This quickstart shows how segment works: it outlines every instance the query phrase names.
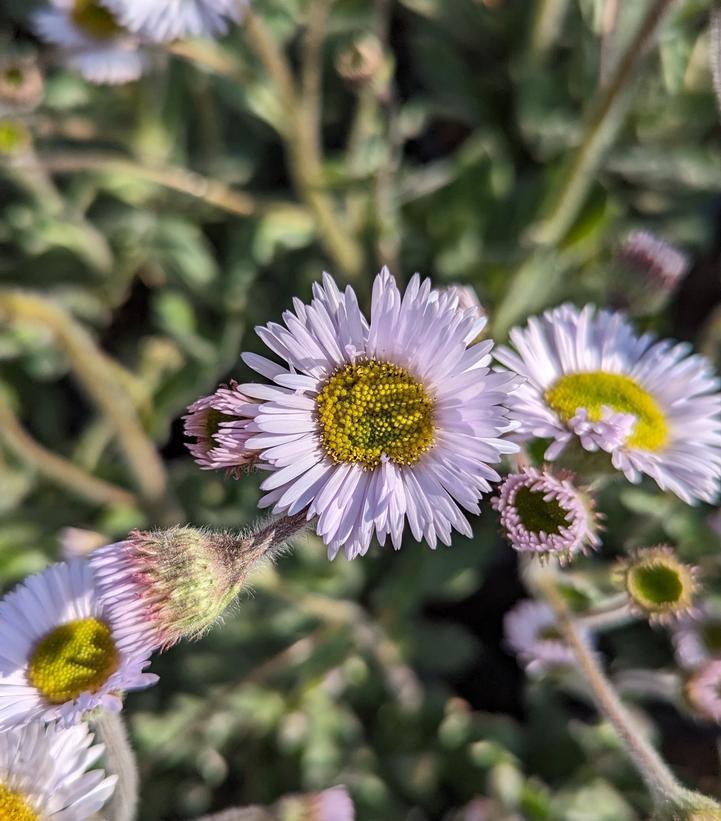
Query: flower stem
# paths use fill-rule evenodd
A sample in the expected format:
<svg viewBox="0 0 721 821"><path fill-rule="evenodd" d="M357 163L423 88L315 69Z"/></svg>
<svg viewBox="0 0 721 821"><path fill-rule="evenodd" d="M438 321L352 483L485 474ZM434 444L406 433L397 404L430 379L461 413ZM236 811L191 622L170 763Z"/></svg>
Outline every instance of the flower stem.
<svg viewBox="0 0 721 821"><path fill-rule="evenodd" d="M137 811L139 795L139 777L135 758L123 720L119 714L103 710L93 717L97 738L105 747L104 755L108 771L119 778L112 799L106 810L110 821L134 821Z"/></svg>
<svg viewBox="0 0 721 821"><path fill-rule="evenodd" d="M549 572L536 574L535 585L555 613L561 633L574 654L580 671L585 678L597 707L615 729L629 757L643 779L650 793L657 811L661 813L677 808L682 810L703 806L716 809L716 804L706 797L688 790L677 780L664 760L644 736L632 714L622 702L612 684L605 675L596 658L581 636L565 601Z"/></svg>

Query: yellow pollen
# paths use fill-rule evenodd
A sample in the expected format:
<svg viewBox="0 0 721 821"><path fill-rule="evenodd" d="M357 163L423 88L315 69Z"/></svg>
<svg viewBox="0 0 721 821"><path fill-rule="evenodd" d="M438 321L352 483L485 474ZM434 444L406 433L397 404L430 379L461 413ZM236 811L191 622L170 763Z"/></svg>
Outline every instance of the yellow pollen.
<svg viewBox="0 0 721 821"><path fill-rule="evenodd" d="M29 680L50 704L58 704L73 700L85 692L96 693L119 667L119 654L108 625L94 618L84 618L69 622L52 630L37 643L31 658L28 671Z"/></svg>
<svg viewBox="0 0 721 821"><path fill-rule="evenodd" d="M7 787L0 783L0 821L38 821L39 817L34 811L24 797L19 793Z"/></svg>
<svg viewBox="0 0 721 821"><path fill-rule="evenodd" d="M368 468L373 468L380 464L383 455L397 464L413 464L432 446L434 433L433 418L433 404L422 384L402 368L391 363L369 360L356 364L348 365L338 371L325 383L316 400L323 446L332 461L358 463Z"/></svg>
<svg viewBox="0 0 721 821"><path fill-rule="evenodd" d="M600 421L604 405L610 408L615 412L633 414L637 420L634 428L626 443L631 448L649 451L658 451L668 443L669 431L664 414L654 398L631 378L624 375L597 371L593 372L570 374L562 377L545 391L545 400L564 423L568 423L581 407L587 411L589 419L595 422Z"/></svg>
<svg viewBox="0 0 721 821"><path fill-rule="evenodd" d="M116 35L122 30L112 13L94 0L74 0L71 15L72 22L86 34L97 39L109 39Z"/></svg>

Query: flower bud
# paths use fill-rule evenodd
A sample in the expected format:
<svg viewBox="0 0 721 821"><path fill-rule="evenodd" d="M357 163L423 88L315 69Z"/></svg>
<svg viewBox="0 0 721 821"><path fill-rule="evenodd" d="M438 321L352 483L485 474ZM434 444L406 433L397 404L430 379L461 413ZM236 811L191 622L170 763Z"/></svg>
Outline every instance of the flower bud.
<svg viewBox="0 0 721 821"><path fill-rule="evenodd" d="M169 647L183 638L198 639L217 622L239 593L251 568L259 561L276 555L288 539L304 527L305 513L291 517L282 517L246 535L227 532L215 532L189 527L182 527L146 532L134 531L127 540L107 546L93 552L90 559L102 597L113 602L123 598L144 603L143 612L153 631L156 647Z"/></svg>
<svg viewBox="0 0 721 821"><path fill-rule="evenodd" d="M349 46L339 53L336 59L336 70L343 80L354 88L362 88L376 79L383 65L384 57L382 45L376 36L368 33L355 39Z"/></svg>
<svg viewBox="0 0 721 821"><path fill-rule="evenodd" d="M665 623L681 616L692 612L694 598L698 588L696 567L680 562L672 548L661 545L637 551L630 557L619 562L616 571L618 580L625 588L629 596L632 609L652 622Z"/></svg>
<svg viewBox="0 0 721 821"><path fill-rule="evenodd" d="M32 58L11 58L0 61L0 107L16 110L29 110L37 106L42 99L44 91L44 82L42 73Z"/></svg>

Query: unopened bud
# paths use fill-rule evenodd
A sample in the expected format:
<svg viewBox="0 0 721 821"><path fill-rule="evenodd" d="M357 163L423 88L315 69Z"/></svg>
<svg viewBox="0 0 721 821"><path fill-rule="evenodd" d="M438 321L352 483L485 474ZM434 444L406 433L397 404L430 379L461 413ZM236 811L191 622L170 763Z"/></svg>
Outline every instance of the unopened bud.
<svg viewBox="0 0 721 821"><path fill-rule="evenodd" d="M698 589L696 567L682 563L670 547L662 545L641 550L618 564L616 570L617 577L628 593L631 608L653 622L662 623L671 621L680 616L693 612L694 598Z"/></svg>
<svg viewBox="0 0 721 821"><path fill-rule="evenodd" d="M101 595L108 600L128 599L143 602L143 612L153 631L157 647L169 647L183 638L196 639L209 630L221 617L240 592L252 567L262 560L277 555L290 537L298 533L305 525L305 513L290 517L282 517L246 534L215 532L189 527L182 527L146 532L134 531L127 540L95 550L90 559Z"/></svg>
<svg viewBox="0 0 721 821"><path fill-rule="evenodd" d="M11 58L0 61L0 107L16 110L29 110L34 108L41 102L44 91L44 82L42 73L32 58Z"/></svg>
<svg viewBox="0 0 721 821"><path fill-rule="evenodd" d="M371 34L366 34L357 38L347 47L339 53L336 59L336 70L344 81L355 88L361 88L375 80L383 66L384 56L382 44L377 37Z"/></svg>

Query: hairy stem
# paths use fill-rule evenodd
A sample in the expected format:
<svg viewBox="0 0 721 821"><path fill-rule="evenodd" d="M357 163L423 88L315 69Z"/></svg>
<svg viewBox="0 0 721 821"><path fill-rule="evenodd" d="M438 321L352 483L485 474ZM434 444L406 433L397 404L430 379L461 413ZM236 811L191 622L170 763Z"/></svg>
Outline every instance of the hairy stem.
<svg viewBox="0 0 721 821"><path fill-rule="evenodd" d="M344 227L339 219L335 202L322 188L322 159L319 142L315 137L305 112L288 60L261 18L249 10L245 16L244 30L249 44L267 71L276 88L286 116L282 136L284 140L288 162L289 172L299 196L313 213L321 242L339 269L348 277L355 278L360 274L362 266L362 252L356 240Z"/></svg>
<svg viewBox="0 0 721 821"><path fill-rule="evenodd" d="M35 441L22 426L7 402L0 395L0 436L6 448L13 453L22 461L35 468L46 478L62 487L95 504L107 505L136 506L139 502L131 492L91 475L70 461L48 450Z"/></svg>
<svg viewBox="0 0 721 821"><path fill-rule="evenodd" d="M51 330L68 357L78 381L87 394L104 414L112 425L126 461L134 478L144 505L152 519L163 524L173 524L183 517L170 492L166 471L160 455L142 427L135 408L122 383L117 377L115 362L98 348L89 333L59 305L39 295L10 289L0 289L0 315L11 321L31 321L40 323Z"/></svg>
<svg viewBox="0 0 721 821"><path fill-rule="evenodd" d="M566 168L559 188L547 207L541 220L529 228L529 238L536 244L546 246L557 245L562 241L579 214L605 155L621 129L630 100L629 89L647 50L647 46L654 36L664 16L675 0L654 0L649 7L636 33L621 56L607 82L592 102L580 145Z"/></svg>
<svg viewBox="0 0 721 821"><path fill-rule="evenodd" d="M139 796L139 777L135 758L123 720L119 714L101 710L93 719L97 738L105 747L104 756L108 771L118 777L117 784L112 799L104 811L108 816L108 821L132 821L136 818Z"/></svg>

